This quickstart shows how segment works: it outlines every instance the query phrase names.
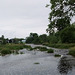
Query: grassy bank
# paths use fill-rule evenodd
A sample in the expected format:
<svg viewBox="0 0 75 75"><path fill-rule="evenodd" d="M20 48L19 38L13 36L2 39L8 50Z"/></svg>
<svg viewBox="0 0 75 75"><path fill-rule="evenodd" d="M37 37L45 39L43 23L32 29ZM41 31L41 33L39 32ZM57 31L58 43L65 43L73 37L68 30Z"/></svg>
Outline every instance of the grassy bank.
<svg viewBox="0 0 75 75"><path fill-rule="evenodd" d="M44 44L44 45L55 48L64 49L68 49L75 46L75 42L74 44Z"/></svg>
<svg viewBox="0 0 75 75"><path fill-rule="evenodd" d="M24 45L26 44L7 44L5 45L0 45L0 54L3 55L14 53L18 53L18 50L25 48L25 47L28 48L29 46Z"/></svg>
<svg viewBox="0 0 75 75"><path fill-rule="evenodd" d="M69 49L69 54L75 57L75 43L71 43L73 44L44 44L44 45L55 48L64 49ZM56 56L57 56L57 55L56 54Z"/></svg>

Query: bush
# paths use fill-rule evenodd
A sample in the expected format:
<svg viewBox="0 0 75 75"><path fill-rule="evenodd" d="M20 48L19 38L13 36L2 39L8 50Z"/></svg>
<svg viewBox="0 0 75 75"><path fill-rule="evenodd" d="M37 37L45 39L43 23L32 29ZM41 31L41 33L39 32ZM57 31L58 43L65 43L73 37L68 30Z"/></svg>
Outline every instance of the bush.
<svg viewBox="0 0 75 75"><path fill-rule="evenodd" d="M32 47L28 45L23 46L27 49L31 49Z"/></svg>
<svg viewBox="0 0 75 75"><path fill-rule="evenodd" d="M62 30L60 36L62 43L75 43L75 26L73 25L71 26L66 28Z"/></svg>
<svg viewBox="0 0 75 75"><path fill-rule="evenodd" d="M49 43L57 43L58 42L58 38L54 35L50 35L49 37L48 35L48 39Z"/></svg>
<svg viewBox="0 0 75 75"><path fill-rule="evenodd" d="M71 49L70 47L69 54L75 57L75 47L72 47Z"/></svg>
<svg viewBox="0 0 75 75"><path fill-rule="evenodd" d="M12 51L7 48L3 48L1 51L2 56L3 55L10 54L11 52Z"/></svg>
<svg viewBox="0 0 75 75"><path fill-rule="evenodd" d="M54 50L52 49L48 49L47 53L54 53Z"/></svg>
<svg viewBox="0 0 75 75"><path fill-rule="evenodd" d="M14 51L17 55L18 54L18 50L25 48L25 45L23 44L8 44L4 45L0 45L0 52L2 55L11 54L9 53L14 53Z"/></svg>

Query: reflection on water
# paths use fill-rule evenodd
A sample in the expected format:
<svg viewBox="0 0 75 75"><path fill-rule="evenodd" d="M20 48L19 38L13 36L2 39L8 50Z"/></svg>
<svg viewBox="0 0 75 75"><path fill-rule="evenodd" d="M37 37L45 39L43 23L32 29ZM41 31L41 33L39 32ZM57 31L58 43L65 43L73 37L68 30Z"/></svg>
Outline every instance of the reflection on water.
<svg viewBox="0 0 75 75"><path fill-rule="evenodd" d="M67 59L67 57L62 57L59 62L58 69L61 75L67 75L71 70L72 72L72 66L70 60Z"/></svg>

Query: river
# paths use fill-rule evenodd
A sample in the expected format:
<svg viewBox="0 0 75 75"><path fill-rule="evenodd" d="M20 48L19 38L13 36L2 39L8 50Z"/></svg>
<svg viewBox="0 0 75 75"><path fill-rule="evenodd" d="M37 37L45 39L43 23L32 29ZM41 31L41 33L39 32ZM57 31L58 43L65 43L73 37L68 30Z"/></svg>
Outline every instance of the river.
<svg viewBox="0 0 75 75"><path fill-rule="evenodd" d="M45 52L37 51L29 51L25 49L19 51L23 51L24 53L25 54L20 54L16 55L12 54L4 56L0 56L0 75L75 75L75 58L71 57L73 56L68 55L64 55L61 57L54 57L53 54L49 54ZM30 46L34 47L37 45L32 45Z"/></svg>

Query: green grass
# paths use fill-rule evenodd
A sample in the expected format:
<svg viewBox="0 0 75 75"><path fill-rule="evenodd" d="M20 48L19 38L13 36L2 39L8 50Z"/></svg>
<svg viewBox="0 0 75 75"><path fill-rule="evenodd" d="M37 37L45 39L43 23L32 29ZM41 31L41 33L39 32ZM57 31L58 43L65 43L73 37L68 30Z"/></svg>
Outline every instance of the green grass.
<svg viewBox="0 0 75 75"><path fill-rule="evenodd" d="M70 47L69 54L75 57L75 47L72 47L71 49Z"/></svg>

